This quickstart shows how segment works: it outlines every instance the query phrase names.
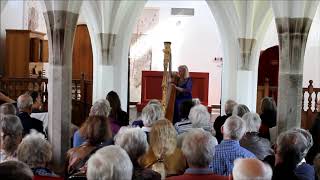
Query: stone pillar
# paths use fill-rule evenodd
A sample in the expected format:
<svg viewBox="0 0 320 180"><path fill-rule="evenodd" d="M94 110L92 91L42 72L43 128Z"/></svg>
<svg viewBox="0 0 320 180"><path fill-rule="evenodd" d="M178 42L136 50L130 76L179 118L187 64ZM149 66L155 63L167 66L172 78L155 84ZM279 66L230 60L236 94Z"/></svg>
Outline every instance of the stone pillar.
<svg viewBox="0 0 320 180"><path fill-rule="evenodd" d="M63 167L65 158L65 154L70 147L70 131L71 119L72 97L72 56L73 42L76 25L78 18L78 14L62 10L54 10L44 13L47 26L49 45L49 76L48 99L49 125L48 129L49 133L49 140L53 146L53 162L56 167Z"/></svg>
<svg viewBox="0 0 320 180"><path fill-rule="evenodd" d="M105 64L111 65L113 60L113 52L112 52L114 49L116 37L116 34L108 33L102 33L100 34L101 38L102 55L103 63L108 62Z"/></svg>
<svg viewBox="0 0 320 180"><path fill-rule="evenodd" d="M256 39L244 38L238 38L239 45L240 51L240 61L238 62L237 75L237 99L238 103L241 103L247 105L251 111L255 112L256 109L257 79L258 74L255 68L252 56L254 56L253 51L254 48L256 44Z"/></svg>
<svg viewBox="0 0 320 180"><path fill-rule="evenodd" d="M283 18L276 18L276 23L278 34L280 53L279 81L278 94L278 109L277 116L278 134L289 129L293 127L300 127L301 123L301 114L302 92L303 68L304 56L307 39L310 28L312 23L312 19L303 17L301 18L291 18L285 17Z"/></svg>

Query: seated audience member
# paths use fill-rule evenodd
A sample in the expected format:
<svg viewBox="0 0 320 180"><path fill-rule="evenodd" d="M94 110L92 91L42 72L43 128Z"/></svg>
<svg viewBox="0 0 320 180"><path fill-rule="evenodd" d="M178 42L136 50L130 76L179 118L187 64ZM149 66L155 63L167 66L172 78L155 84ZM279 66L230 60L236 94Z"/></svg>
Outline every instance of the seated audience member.
<svg viewBox="0 0 320 180"><path fill-rule="evenodd" d="M66 157L66 176L74 175L77 174L81 175L85 174L86 169L85 165L89 157L97 150L102 147L112 144L112 133L106 116L89 116L80 129L80 133L85 140L85 143L78 147L73 148L68 150Z"/></svg>
<svg viewBox="0 0 320 180"><path fill-rule="evenodd" d="M42 112L42 103L40 94L36 91L32 91L34 92L31 92L30 96L32 97L33 101L32 109L32 113L38 113Z"/></svg>
<svg viewBox="0 0 320 180"><path fill-rule="evenodd" d="M147 169L142 168L138 163L138 158L144 154L145 154L148 148L147 136L146 135L140 128L134 128L122 127L119 131L117 135L115 137L115 144L118 145L125 150L128 154L130 158L133 165L134 170L133 171L133 175L132 179L135 180L141 179L148 180L159 180L161 179L161 175L153 170Z"/></svg>
<svg viewBox="0 0 320 180"><path fill-rule="evenodd" d="M0 130L1 134L0 139L0 148L1 146L0 153L0 163L6 161L11 160L15 160L17 159L17 155L16 151L18 146L21 141L22 138L23 128L19 118L17 116L13 115L4 115L0 117Z"/></svg>
<svg viewBox="0 0 320 180"><path fill-rule="evenodd" d="M233 180L271 180L272 176L272 170L270 166L257 159L243 159L239 158L234 161L234 167L232 172L233 178Z"/></svg>
<svg viewBox="0 0 320 180"><path fill-rule="evenodd" d="M31 170L28 166L28 165L22 162L18 161L5 161L7 162L0 163L0 174L1 180L32 180L33 178L33 174Z"/></svg>
<svg viewBox="0 0 320 180"><path fill-rule="evenodd" d="M16 108L13 104L9 103L5 103L1 105L0 108L0 114L8 115L8 114L12 115L16 115L17 113Z"/></svg>
<svg viewBox="0 0 320 180"><path fill-rule="evenodd" d="M306 146L302 149L302 154L303 158L299 163L294 171L297 176L299 179L308 180L314 180L315 178L315 171L314 167L309 164L307 164L305 158L310 148L312 147L313 143L312 135L306 130L301 128L294 128L288 131L290 131L296 132L300 133L306 138L307 142Z"/></svg>
<svg viewBox="0 0 320 180"><path fill-rule="evenodd" d="M245 105L243 104L237 104L233 109L232 115L238 115L236 116L242 117L245 113L250 112L249 108Z"/></svg>
<svg viewBox="0 0 320 180"><path fill-rule="evenodd" d="M221 132L221 126L223 125L227 118L231 116L234 108L237 104L235 101L231 100L227 100L225 104L225 111L226 115L220 116L218 116L214 122L214 128L216 132L216 136L215 136L217 139L219 144L222 141L223 137L222 133Z"/></svg>
<svg viewBox="0 0 320 180"><path fill-rule="evenodd" d="M19 112L18 116L19 116L20 119L24 129L24 135L29 134L30 130L33 129L43 134L44 134L43 122L37 119L31 117L30 115L32 111L32 107L33 101L31 96L27 94L24 94L19 96L17 101L17 105Z"/></svg>
<svg viewBox="0 0 320 180"><path fill-rule="evenodd" d="M254 154L258 159L262 160L266 157L274 154L273 149L272 151L271 145L268 139L262 138L258 136L258 132L261 124L261 120L258 114L256 113L249 112L244 115L243 115L242 119L245 121L246 127L246 132L245 134L240 141L240 145L248 150Z"/></svg>
<svg viewBox="0 0 320 180"><path fill-rule="evenodd" d="M306 160L309 164L313 164L313 161L315 157L318 153L320 153L320 119L320 98L317 103L317 113L315 118L313 122L313 124L310 130L310 132L312 135L313 141L315 142L311 148L310 149L307 155Z"/></svg>
<svg viewBox="0 0 320 180"><path fill-rule="evenodd" d="M142 111L141 118L143 122L144 126L143 125L142 129L147 135L148 140L149 138L149 134L154 123L158 120L162 118L163 118L164 115L162 110L162 106L160 106L156 104L150 104L146 106L145 106Z"/></svg>
<svg viewBox="0 0 320 180"><path fill-rule="evenodd" d="M54 174L51 170L46 167L49 162L51 161L52 155L52 147L48 141L45 138L43 134L33 131L32 132L24 137L21 142L18 148L17 152L18 160L23 162L27 164L32 170L34 175L37 176L51 176L55 177L58 176Z"/></svg>
<svg viewBox="0 0 320 180"><path fill-rule="evenodd" d="M210 133L203 130L204 129L195 128L186 133L186 135L182 145L182 151L187 161L189 167L183 175L170 177L167 179L174 180L189 180L193 179L195 180L199 179L204 180L208 179L225 180L230 179L226 176L221 176L213 174L209 166L213 159L215 145L217 145L217 142Z"/></svg>
<svg viewBox="0 0 320 180"><path fill-rule="evenodd" d="M111 107L111 111L109 115L109 121L111 126L112 134L114 135L117 133L121 126L125 126L129 125L129 118L127 113L121 109L121 104L120 99L117 93L113 91L110 91L107 95L106 99L109 101Z"/></svg>
<svg viewBox="0 0 320 180"><path fill-rule="evenodd" d="M171 122L167 119L163 119L155 122L152 127L150 134L150 146L147 152L139 159L139 163L141 167L145 168L149 168L155 171L160 173L162 179L169 176L182 174L186 168L186 161L183 155L181 150L177 148L177 143L176 139L177 134Z"/></svg>
<svg viewBox="0 0 320 180"><path fill-rule="evenodd" d="M285 178L287 179L294 180L299 179L299 178L294 171L303 158L303 154L305 149L307 146L307 139L300 133L296 131L287 131L280 134L277 139L275 157L275 165L272 179L277 180Z"/></svg>
<svg viewBox="0 0 320 180"><path fill-rule="evenodd" d="M222 175L229 175L232 173L233 165L234 160L238 158L255 158L255 155L251 152L240 146L239 141L241 139L245 132L245 123L240 117L236 116L232 115L234 116L229 117L224 124L221 129L221 130L223 134L223 139L220 144L219 143L216 147L216 151L213 160L213 171L215 174Z"/></svg>
<svg viewBox="0 0 320 180"><path fill-rule="evenodd" d="M314 159L313 163L314 165L316 178L314 179L319 180L320 178L320 152L319 155L318 153Z"/></svg>
<svg viewBox="0 0 320 180"><path fill-rule="evenodd" d="M276 126L277 110L276 104L272 97L266 97L262 99L261 104L261 112L260 117L262 121L261 128L260 126L259 133L260 133L259 136L266 138L270 140L270 133L269 129Z"/></svg>
<svg viewBox="0 0 320 180"><path fill-rule="evenodd" d="M99 99L101 100L97 100L93 105L90 110L89 117L92 116L103 116L108 117L111 110L111 109L110 105L108 101L104 99ZM82 135L78 129L74 134L73 139L73 147L78 147L85 142L85 139L83 133ZM86 124L84 123L82 126L83 126Z"/></svg>
<svg viewBox="0 0 320 180"><path fill-rule="evenodd" d="M86 175L88 180L119 180L131 180L132 177L133 167L132 163L128 155L121 147L113 145L105 147L104 147L100 149L88 159L88 167Z"/></svg>
<svg viewBox="0 0 320 180"><path fill-rule="evenodd" d="M178 134L181 134L188 131L188 130L192 128L192 124L188 117L191 109L193 106L194 105L192 100L187 100L183 102L182 103L180 107L180 113L181 121L180 121L175 124L175 128Z"/></svg>
<svg viewBox="0 0 320 180"><path fill-rule="evenodd" d="M142 128L144 125L142 120L140 116L140 119L138 119L132 122L131 126L134 127L138 127ZM147 104L146 106L150 104L154 104L157 105L162 108L161 102L159 100L155 99L151 99Z"/></svg>

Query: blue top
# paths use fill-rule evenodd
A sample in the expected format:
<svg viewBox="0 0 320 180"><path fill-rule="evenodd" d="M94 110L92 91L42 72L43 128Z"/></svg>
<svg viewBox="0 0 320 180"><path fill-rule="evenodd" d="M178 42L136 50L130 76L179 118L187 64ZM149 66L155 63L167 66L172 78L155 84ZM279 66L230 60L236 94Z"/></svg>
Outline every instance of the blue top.
<svg viewBox="0 0 320 180"><path fill-rule="evenodd" d="M233 163L235 159L240 158L256 158L256 156L252 153L244 148L240 146L239 141L235 140L222 140L220 144L216 145L216 150L214 155L213 162L212 166L214 174L227 176L231 174L234 165Z"/></svg>
<svg viewBox="0 0 320 180"><path fill-rule="evenodd" d="M79 132L79 130L78 130L74 133L73 140L73 147L78 147L84 143L85 141L86 140L82 137L81 136Z"/></svg>
<svg viewBox="0 0 320 180"><path fill-rule="evenodd" d="M177 86L178 87L185 89L182 91L184 92L177 92L177 99L192 99L192 80L189 76L188 78L183 81L184 82L179 82Z"/></svg>

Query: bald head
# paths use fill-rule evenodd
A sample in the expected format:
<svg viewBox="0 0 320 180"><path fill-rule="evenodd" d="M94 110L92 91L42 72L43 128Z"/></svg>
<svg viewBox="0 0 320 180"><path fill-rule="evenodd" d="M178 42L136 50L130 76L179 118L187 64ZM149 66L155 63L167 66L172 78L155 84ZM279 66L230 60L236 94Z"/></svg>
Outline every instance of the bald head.
<svg viewBox="0 0 320 180"><path fill-rule="evenodd" d="M236 180L244 180L242 179L251 180L271 180L272 174L272 170L270 166L257 159L236 159L234 162L234 166L232 174L233 174L233 179Z"/></svg>
<svg viewBox="0 0 320 180"><path fill-rule="evenodd" d="M22 94L24 95L20 95L18 98L17 102L17 106L20 112L26 112L31 113L33 101L32 97L28 94Z"/></svg>

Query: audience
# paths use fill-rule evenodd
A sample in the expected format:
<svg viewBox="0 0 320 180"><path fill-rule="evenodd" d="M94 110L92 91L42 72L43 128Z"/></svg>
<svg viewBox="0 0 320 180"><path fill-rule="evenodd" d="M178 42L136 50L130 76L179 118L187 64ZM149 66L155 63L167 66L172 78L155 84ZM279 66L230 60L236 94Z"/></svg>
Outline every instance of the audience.
<svg viewBox="0 0 320 180"><path fill-rule="evenodd" d="M16 151L20 142L22 138L23 128L19 118L17 116L13 115L4 115L0 117L0 130L1 134L0 141L0 148L1 146L0 153L0 163L5 161L12 160L16 160L17 158L17 153Z"/></svg>
<svg viewBox="0 0 320 180"><path fill-rule="evenodd" d="M5 161L7 162L0 163L0 174L1 180L32 180L33 178L33 174L31 170L28 166L28 165L22 162L18 161Z"/></svg>
<svg viewBox="0 0 320 180"><path fill-rule="evenodd" d="M142 120L140 116L140 119L138 119L132 122L132 127L138 127L142 128L144 125ZM152 99L147 103L146 107L147 106L151 104L154 104L160 107L162 112L162 105L160 101L156 99Z"/></svg>
<svg viewBox="0 0 320 180"><path fill-rule="evenodd" d="M306 138L300 133L296 131L287 131L280 134L277 139L275 157L275 166L272 179L277 180L285 178L288 179L292 180L299 179L295 172L294 171L303 158L305 149L306 148L308 143Z"/></svg>
<svg viewBox="0 0 320 180"><path fill-rule="evenodd" d="M320 98L317 103L317 113L314 120L313 119L313 124L311 128L310 127L310 132L312 135L313 141L315 142L309 151L307 155L306 160L309 164L313 164L313 161L315 157L318 153L320 153L320 118Z"/></svg>
<svg viewBox="0 0 320 180"><path fill-rule="evenodd" d="M32 91L34 92L31 92L30 96L32 97L33 101L32 109L32 113L37 113L42 112L42 106L43 106L40 94L36 91Z"/></svg>
<svg viewBox="0 0 320 180"><path fill-rule="evenodd" d="M94 154L92 155L88 161L88 169L86 174L88 180L123 180L131 180L132 176L133 168L133 166L127 153L121 148L118 146L112 145L110 146L104 147L100 149Z"/></svg>
<svg viewBox="0 0 320 180"><path fill-rule="evenodd" d="M226 115L220 116L217 117L214 122L214 129L216 132L216 136L215 136L217 139L219 144L222 141L223 137L222 133L221 132L221 127L225 122L227 118L231 116L234 108L237 104L234 100L227 100L224 107Z"/></svg>
<svg viewBox="0 0 320 180"><path fill-rule="evenodd" d="M260 126L259 132L261 137L266 138L270 140L270 133L269 129L276 126L277 113L277 109L276 104L272 97L266 97L262 99L261 106L261 112L260 117L262 121L261 128Z"/></svg>
<svg viewBox="0 0 320 180"><path fill-rule="evenodd" d="M111 110L111 109L110 105L108 101L104 99L99 99L101 100L97 100L93 105L90 110L89 117L92 116L101 116L108 117ZM85 142L85 139L83 133L82 135L78 129L74 134L73 139L73 147L78 147ZM86 124L84 122L84 124L82 126Z"/></svg>
<svg viewBox="0 0 320 180"><path fill-rule="evenodd" d="M147 152L139 159L139 163L141 167L145 168L149 168L155 171L160 173L162 179L169 176L178 175L182 174L186 168L186 161L183 155L181 150L177 148L177 134L171 122L166 119L162 119L155 122L152 127L150 134L150 146Z"/></svg>
<svg viewBox="0 0 320 180"><path fill-rule="evenodd" d="M133 165L134 170L133 171L133 175L132 179L135 180L141 179L148 180L160 180L162 176L158 173L149 169L145 169L141 167L138 163L138 158L144 154L145 154L148 148L147 136L146 135L140 128L132 128L122 127L119 131L117 135L115 137L115 144L118 145L124 149L128 154L130 158Z"/></svg>
<svg viewBox="0 0 320 180"><path fill-rule="evenodd" d="M210 121L210 115L208 111L207 107L201 104L200 104L191 108L189 115L189 118L192 123L192 127L195 128L201 128L209 132L213 135L215 135L215 133L213 127L213 126Z"/></svg>
<svg viewBox="0 0 320 180"><path fill-rule="evenodd" d="M209 169L209 164L212 162L214 153L215 145L217 145L217 142L210 133L205 131L202 129L195 128L186 133L186 135L182 145L182 151L186 159L188 164L188 168L183 175L177 176L173 176L167 179L174 180L184 180L199 179L204 180L208 179L225 180L230 179L226 176L222 176L216 175L212 173L211 169Z"/></svg>
<svg viewBox="0 0 320 180"><path fill-rule="evenodd" d="M32 170L34 175L39 176L53 176L53 177L57 176L51 170L46 167L49 162L51 161L52 155L52 147L49 142L45 139L44 135L35 131L31 131L31 133L25 136L22 140L18 148L17 152L18 160L23 162L27 164Z"/></svg>
<svg viewBox="0 0 320 180"><path fill-rule="evenodd" d="M143 108L141 118L143 122L143 126L142 129L147 135L148 140L149 138L149 134L154 123L158 120L164 117L163 111L162 110L162 106L157 104L149 104Z"/></svg>
<svg viewBox="0 0 320 180"><path fill-rule="evenodd" d="M248 150L254 154L258 159L263 160L267 157L267 156L275 154L274 153L271 147L269 140L262 138L258 136L258 132L261 124L261 120L258 114L249 112L245 114L244 114L242 118L245 122L246 126L246 132L245 134L240 141L240 145Z"/></svg>
<svg viewBox="0 0 320 180"><path fill-rule="evenodd" d="M234 167L232 172L233 178L233 180L271 180L272 176L272 170L270 166L257 159L253 159L249 158L247 159L243 159L239 158L234 161Z"/></svg>
<svg viewBox="0 0 320 180"><path fill-rule="evenodd" d="M32 111L32 106L33 102L32 97L28 94L24 94L19 96L17 101L17 105L19 112L20 113L18 115L20 119L24 129L24 135L29 134L30 130L33 129L43 134L44 134L43 122L37 119L31 117L30 115Z"/></svg>
<svg viewBox="0 0 320 180"><path fill-rule="evenodd" d="M245 113L250 112L249 108L245 105L243 104L237 104L233 109L232 115L238 115L236 116L242 117Z"/></svg>
<svg viewBox="0 0 320 180"><path fill-rule="evenodd" d="M245 127L245 123L240 117L236 116L232 115L234 116L229 117L224 124L221 129L223 135L223 139L220 144L219 143L216 147L216 151L213 160L213 171L215 174L222 175L229 175L232 173L233 165L234 160L238 158L255 158L255 155L251 152L240 146L239 141L242 137L246 131Z"/></svg>
<svg viewBox="0 0 320 180"><path fill-rule="evenodd" d="M175 123L175 128L178 134L181 134L188 131L188 130L192 128L192 124L189 118L188 117L191 109L194 105L193 101L191 100L187 100L183 101L180 107L180 114L181 120L179 122Z"/></svg>
<svg viewBox="0 0 320 180"><path fill-rule="evenodd" d="M6 114L16 115L17 113L16 108L13 104L9 103L5 103L1 105L0 108L0 114L1 114L8 115Z"/></svg>
<svg viewBox="0 0 320 180"><path fill-rule="evenodd" d="M109 101L111 107L111 111L109 115L109 119L111 127L112 133L114 135L117 133L121 126L125 126L129 125L129 118L127 113L121 109L121 104L120 99L117 93L113 91L110 91L107 95L106 99Z"/></svg>
<svg viewBox="0 0 320 180"><path fill-rule="evenodd" d="M66 158L66 164L65 169L66 176L74 175L77 174L81 175L85 174L86 170L86 166L85 165L89 157L97 150L102 147L112 144L112 133L106 116L89 116L88 118L80 129L80 133L85 140L85 141L81 146L73 148L68 150Z"/></svg>

